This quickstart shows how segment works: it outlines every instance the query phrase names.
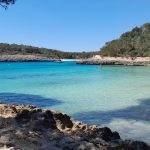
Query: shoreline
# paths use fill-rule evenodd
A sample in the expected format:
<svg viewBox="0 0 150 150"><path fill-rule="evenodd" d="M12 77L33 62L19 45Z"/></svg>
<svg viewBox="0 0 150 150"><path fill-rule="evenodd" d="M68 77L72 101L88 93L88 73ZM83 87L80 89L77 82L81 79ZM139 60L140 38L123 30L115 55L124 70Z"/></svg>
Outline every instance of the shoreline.
<svg viewBox="0 0 150 150"><path fill-rule="evenodd" d="M103 149L108 150L112 149L121 150L121 149L128 150L130 149L135 150L149 150L150 146L144 142L131 140L122 140L118 132L113 132L110 128L106 127L93 125L91 126L75 120L66 114L62 113L52 110L44 110L35 106L30 105L26 105L6 104L0 103L0 125L1 129L0 136L0 149L2 148L9 149L18 149L22 148L25 150L43 149L48 150L48 149L61 150L84 150L82 149L97 150Z"/></svg>
<svg viewBox="0 0 150 150"><path fill-rule="evenodd" d="M135 57L137 58L131 57L126 58L128 57L102 57L97 55L93 57L88 59L85 59L77 61L77 64L86 65L114 65L118 66L116 65L131 66L150 66L150 57Z"/></svg>
<svg viewBox="0 0 150 150"><path fill-rule="evenodd" d="M126 66L150 66L150 57L135 57L137 58L131 57L101 57L100 55L96 55L91 58L85 59L65 59L49 58L45 56L41 55L20 55L16 54L18 55L0 55L0 62L69 62L73 61L77 63L77 64L86 65L115 65L115 66L119 65Z"/></svg>
<svg viewBox="0 0 150 150"><path fill-rule="evenodd" d="M83 59L61 59L62 62L68 62L73 61L78 62L76 61L81 61Z"/></svg>
<svg viewBox="0 0 150 150"><path fill-rule="evenodd" d="M16 54L18 55L0 55L0 62L64 62L77 61L75 62L82 60L80 59L63 59L59 58L61 59L55 58L49 58L45 56L39 55L20 55Z"/></svg>
<svg viewBox="0 0 150 150"><path fill-rule="evenodd" d="M60 59L54 58L49 58L45 56L39 55L0 55L0 62L51 62L60 61Z"/></svg>
<svg viewBox="0 0 150 150"><path fill-rule="evenodd" d="M98 55L93 56L92 58L84 59L65 59L49 58L45 56L41 55L0 55L0 62L61 62L69 62L73 61L77 63L77 64L86 65L111 65L118 66L116 65L129 66L150 66L150 57L135 57L137 58L131 57L102 57Z"/></svg>

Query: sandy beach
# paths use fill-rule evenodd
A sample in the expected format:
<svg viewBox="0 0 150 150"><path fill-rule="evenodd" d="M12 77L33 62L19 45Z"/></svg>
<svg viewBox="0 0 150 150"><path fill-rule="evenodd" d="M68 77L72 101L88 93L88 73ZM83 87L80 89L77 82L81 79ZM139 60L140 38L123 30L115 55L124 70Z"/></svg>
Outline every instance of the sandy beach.
<svg viewBox="0 0 150 150"><path fill-rule="evenodd" d="M61 61L65 62L74 61L81 61L83 59L61 59Z"/></svg>

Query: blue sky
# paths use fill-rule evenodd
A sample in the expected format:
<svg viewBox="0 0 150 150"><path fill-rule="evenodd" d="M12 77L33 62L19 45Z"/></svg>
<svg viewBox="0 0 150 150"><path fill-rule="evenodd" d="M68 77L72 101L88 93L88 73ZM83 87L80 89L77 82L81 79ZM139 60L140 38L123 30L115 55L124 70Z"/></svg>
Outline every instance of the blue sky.
<svg viewBox="0 0 150 150"><path fill-rule="evenodd" d="M97 50L105 44L105 42L112 40L119 37L122 33L131 30L134 26L139 26L147 22L150 22L150 0L17 0L16 4L9 7L9 9L5 11L3 8L0 8L0 42L2 42L31 45L36 46L50 48L67 51L92 51Z"/></svg>

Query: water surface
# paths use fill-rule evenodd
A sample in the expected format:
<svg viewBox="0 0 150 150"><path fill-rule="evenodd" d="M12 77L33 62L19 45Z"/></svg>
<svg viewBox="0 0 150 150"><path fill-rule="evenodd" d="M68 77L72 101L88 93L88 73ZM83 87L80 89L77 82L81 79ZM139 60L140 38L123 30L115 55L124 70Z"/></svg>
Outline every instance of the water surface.
<svg viewBox="0 0 150 150"><path fill-rule="evenodd" d="M150 67L130 67L100 66L82 65L78 65L74 62L55 63L53 62L35 62L27 63L0 63L0 99L10 103L23 103L36 105L40 107L53 109L61 111L71 115L75 118L83 121L89 124L98 124L107 125L114 130L120 131L122 138L132 138L149 142L150 140L150 71Z"/></svg>

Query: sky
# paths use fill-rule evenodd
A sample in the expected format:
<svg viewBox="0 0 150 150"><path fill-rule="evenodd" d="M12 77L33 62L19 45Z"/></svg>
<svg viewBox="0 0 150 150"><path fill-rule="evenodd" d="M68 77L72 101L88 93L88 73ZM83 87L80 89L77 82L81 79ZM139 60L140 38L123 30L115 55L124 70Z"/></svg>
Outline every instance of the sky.
<svg viewBox="0 0 150 150"><path fill-rule="evenodd" d="M66 51L96 51L100 49L107 42L120 37L121 34L132 29L132 28L136 26L140 26L145 23L150 22L150 0L17 0L16 4L11 6L6 10L0 7L0 43L12 43L29 45L48 48Z"/></svg>

